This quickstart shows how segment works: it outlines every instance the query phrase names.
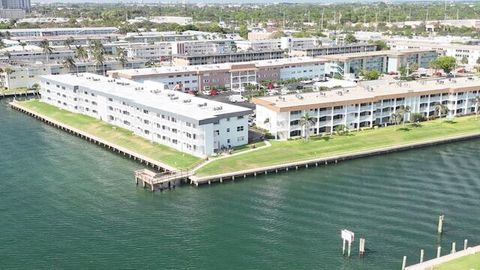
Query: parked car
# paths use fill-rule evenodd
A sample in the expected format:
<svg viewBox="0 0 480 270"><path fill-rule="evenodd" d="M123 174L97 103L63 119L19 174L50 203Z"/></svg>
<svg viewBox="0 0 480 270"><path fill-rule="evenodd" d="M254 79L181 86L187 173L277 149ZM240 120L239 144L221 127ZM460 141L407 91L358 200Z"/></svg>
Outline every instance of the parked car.
<svg viewBox="0 0 480 270"><path fill-rule="evenodd" d="M239 102L243 102L247 100L242 96L240 95L230 95L229 97L229 101L234 103Z"/></svg>

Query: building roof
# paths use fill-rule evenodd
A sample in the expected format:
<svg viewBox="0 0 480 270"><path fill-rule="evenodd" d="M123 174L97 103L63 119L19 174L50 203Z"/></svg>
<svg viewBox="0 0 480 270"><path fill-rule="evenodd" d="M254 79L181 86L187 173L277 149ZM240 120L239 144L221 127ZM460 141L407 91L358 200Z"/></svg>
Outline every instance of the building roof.
<svg viewBox="0 0 480 270"><path fill-rule="evenodd" d="M253 103L264 106L274 111L282 112L337 106L369 102L376 102L384 99L388 99L448 92L453 93L471 90L480 90L480 78L472 77L467 78L460 78L422 81L402 82L388 80L384 80L364 82L355 87L335 89L330 91L316 92L292 95L260 97L253 99Z"/></svg>
<svg viewBox="0 0 480 270"><path fill-rule="evenodd" d="M95 92L105 94L103 95L119 98L159 112L168 112L190 119L196 120L201 124L212 123L221 118L245 115L251 113L250 109L238 106L205 99L177 91L167 90L163 84L151 82L144 84L122 79L114 79L90 73L85 73L76 75L72 74L54 75L48 75L42 76L42 79L57 82L61 84L79 86L83 88L87 88Z"/></svg>
<svg viewBox="0 0 480 270"><path fill-rule="evenodd" d="M411 49L409 50L394 50L378 51L374 51L354 53L337 54L321 56L321 58L337 61L344 61L356 59L362 59L370 57L375 57L398 56L403 56L420 53L431 52L436 52L435 50L425 49Z"/></svg>
<svg viewBox="0 0 480 270"><path fill-rule="evenodd" d="M197 73L217 71L230 71L230 70L248 66L252 69L254 65L256 68L265 67L274 67L300 64L315 63L325 63L328 61L321 58L305 57L297 57L293 58L286 58L263 60L235 63L210 64L206 65L182 66L165 66L154 68L116 70L107 72L108 74L124 78L133 79L140 77L158 76L174 74L191 73Z"/></svg>

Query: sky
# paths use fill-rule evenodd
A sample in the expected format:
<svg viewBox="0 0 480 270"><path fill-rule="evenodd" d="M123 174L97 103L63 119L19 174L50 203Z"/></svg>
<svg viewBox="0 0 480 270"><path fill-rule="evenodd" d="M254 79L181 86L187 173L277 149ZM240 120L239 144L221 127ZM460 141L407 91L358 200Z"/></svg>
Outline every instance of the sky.
<svg viewBox="0 0 480 270"><path fill-rule="evenodd" d="M221 3L280 3L278 2L285 3L312 3L325 4L329 3L356 2L379 2L382 0L186 0L186 2L191 4L196 3L207 3L205 4ZM32 3L80 3L84 2L101 3L160 3L182 3L182 0L164 0L160 1L156 0L32 0ZM435 1L435 0L420 1L418 0L383 0L383 2L428 2L439 2L440 0ZM450 0L447 2L458 2L462 0Z"/></svg>

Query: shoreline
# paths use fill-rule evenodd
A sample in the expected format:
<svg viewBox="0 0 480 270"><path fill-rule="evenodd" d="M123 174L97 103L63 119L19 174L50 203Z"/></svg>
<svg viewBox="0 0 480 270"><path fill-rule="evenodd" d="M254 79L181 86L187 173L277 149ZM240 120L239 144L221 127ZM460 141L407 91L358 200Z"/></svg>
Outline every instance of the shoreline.
<svg viewBox="0 0 480 270"><path fill-rule="evenodd" d="M303 160L291 162L286 162L274 165L258 167L244 170L240 170L218 174L199 176L195 175L196 171L205 165L205 162L190 170L186 182L196 186L215 183L222 183L226 180L234 181L238 179L243 179L249 177L255 177L258 175L283 172L287 172L304 168L317 167L335 164L339 162L403 151L456 142L480 138L480 131L458 135L403 144L394 145L386 147L382 147L330 156ZM14 101L9 103L12 108L35 118L47 124L71 134L108 149L113 152L124 156L155 170L165 172L178 172L179 170L162 162L154 160L134 151L129 150L108 141L72 127L68 125L52 119L40 113L31 110ZM240 153L237 155L248 155L248 152L244 153Z"/></svg>
<svg viewBox="0 0 480 270"><path fill-rule="evenodd" d="M10 107L29 116L30 116L47 124L61 130L102 147L110 150L115 153L122 155L139 163L158 171L171 172L178 171L178 169L135 152L125 148L112 143L106 140L97 137L88 133L72 127L68 125L52 119L46 116L28 109L14 101L9 103Z"/></svg>
<svg viewBox="0 0 480 270"><path fill-rule="evenodd" d="M476 133L466 134L418 142L413 143L380 148L326 157L319 158L280 164L239 171L225 173L221 174L198 177L194 175L190 177L191 183L197 186L204 184L218 182L222 183L225 180L232 180L245 178L265 174L273 173L288 172L292 170L305 169L312 167L317 167L335 164L342 161L352 160L367 157L382 155L392 153L405 151L456 142L471 140L480 138L480 132Z"/></svg>

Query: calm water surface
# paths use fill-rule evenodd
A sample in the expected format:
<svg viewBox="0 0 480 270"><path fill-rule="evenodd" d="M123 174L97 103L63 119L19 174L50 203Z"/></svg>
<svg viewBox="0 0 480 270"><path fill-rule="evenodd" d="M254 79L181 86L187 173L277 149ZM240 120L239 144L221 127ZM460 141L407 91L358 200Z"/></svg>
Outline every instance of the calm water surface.
<svg viewBox="0 0 480 270"><path fill-rule="evenodd" d="M139 165L10 109L4 99L0 104L0 269L289 269L400 269L403 255L408 256L408 264L417 262L420 248L425 248L426 257L433 257L439 240L446 252L453 240L461 247L465 237L473 244L480 244L480 141L470 141L347 162L333 166L258 177L254 179L199 188L186 186L173 191L153 194L136 187L133 182L133 172ZM358 240L354 244L351 259L342 257L339 230L348 227L359 237L365 237L368 252L365 258L358 258ZM436 236L436 221L441 212L446 214L445 234L441 240Z"/></svg>

